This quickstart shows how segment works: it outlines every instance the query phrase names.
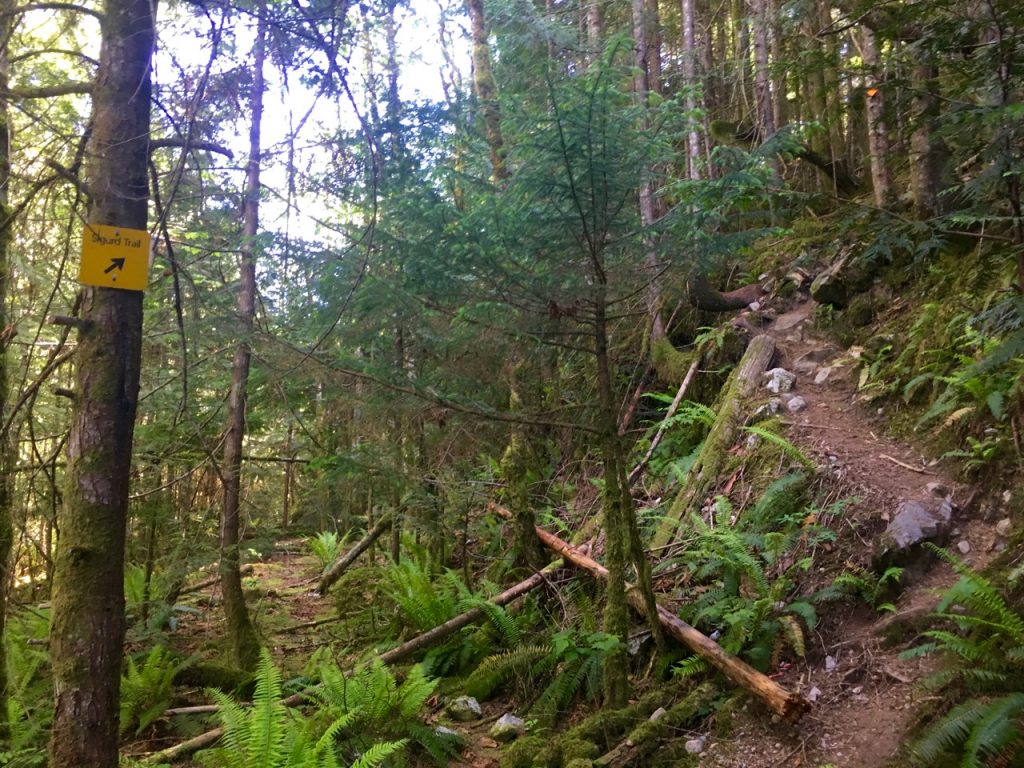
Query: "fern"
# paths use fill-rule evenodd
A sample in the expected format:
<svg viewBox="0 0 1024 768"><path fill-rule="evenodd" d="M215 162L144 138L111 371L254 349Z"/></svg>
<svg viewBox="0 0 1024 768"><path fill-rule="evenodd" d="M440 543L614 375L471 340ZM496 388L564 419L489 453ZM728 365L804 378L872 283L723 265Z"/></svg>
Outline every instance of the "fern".
<svg viewBox="0 0 1024 768"><path fill-rule="evenodd" d="M257 666L255 690L251 706L246 708L232 697L218 690L210 690L209 694L219 706L218 714L223 728L223 746L208 753L208 761L226 768L340 768L337 752L337 741L340 735L356 721L359 711L336 713L325 719L321 708L311 720L305 720L281 703L282 690L281 677L268 652L263 649ZM383 759L403 747L402 743L386 743L380 749L370 746L363 755ZM367 765L379 765L378 761Z"/></svg>
<svg viewBox="0 0 1024 768"><path fill-rule="evenodd" d="M330 566L338 557L347 542L348 534L341 538L335 531L322 531L306 540L307 545L320 564L322 570Z"/></svg>
<svg viewBox="0 0 1024 768"><path fill-rule="evenodd" d="M429 677L422 664L413 666L400 685L393 672L376 658L347 675L334 664L324 663L318 669L320 686L309 691L308 696L317 705L317 718L335 723L344 720L345 724L336 735L336 747L341 753L355 759L368 757L369 751L363 747L369 739L378 744L417 744L438 762L442 762L452 754L453 745L449 740L441 739L422 724L422 710L436 689L439 680ZM388 751L381 759L393 753Z"/></svg>
<svg viewBox="0 0 1024 768"><path fill-rule="evenodd" d="M487 699L499 688L514 676L521 674L532 675L543 671L550 665L549 661L552 651L551 646L541 645L532 645L508 650L485 658L467 679L464 686L467 693L479 699Z"/></svg>
<svg viewBox="0 0 1024 768"><path fill-rule="evenodd" d="M756 426L744 427L745 431L755 435L776 446L782 450L785 455L812 471L816 471L816 463L811 459L792 443L779 435L766 429Z"/></svg>
<svg viewBox="0 0 1024 768"><path fill-rule="evenodd" d="M352 764L351 768L375 768L380 765L389 757L405 747L407 740L401 740L397 741L376 743L365 752Z"/></svg>
<svg viewBox="0 0 1024 768"><path fill-rule="evenodd" d="M944 754L958 753L964 766L980 766L1009 750L1024 749L1024 639L1024 619L1010 607L992 583L947 552L933 548L960 576L958 582L944 594L934 615L935 619L952 628L936 628L923 633L928 642L903 653L908 658L940 652L947 660L947 668L928 678L929 688L957 696L974 695L952 709L926 730L913 746L912 753L918 765L930 765Z"/></svg>
<svg viewBox="0 0 1024 768"><path fill-rule="evenodd" d="M122 735L135 725L135 735L139 735L161 715L170 704L173 682L176 674L192 664L191 659L179 661L163 645L156 645L139 665L129 656L121 681L120 726Z"/></svg>

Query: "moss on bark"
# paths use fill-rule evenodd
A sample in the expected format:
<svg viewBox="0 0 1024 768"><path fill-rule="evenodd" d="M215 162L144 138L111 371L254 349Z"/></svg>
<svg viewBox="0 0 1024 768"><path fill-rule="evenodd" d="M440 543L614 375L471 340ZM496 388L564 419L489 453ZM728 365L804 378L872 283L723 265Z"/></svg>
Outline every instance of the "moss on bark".
<svg viewBox="0 0 1024 768"><path fill-rule="evenodd" d="M48 764L54 768L115 768L118 764L118 709L124 623L123 562L133 431L138 397L142 323L142 292L88 287L83 289L76 361L74 410L68 443L64 503L58 514L59 543L53 576L53 615L50 642L55 698ZM92 129L85 179L90 195L88 222L141 229L147 227L150 92L150 61L153 49L155 3L148 0L106 0L100 61L93 97Z"/></svg>

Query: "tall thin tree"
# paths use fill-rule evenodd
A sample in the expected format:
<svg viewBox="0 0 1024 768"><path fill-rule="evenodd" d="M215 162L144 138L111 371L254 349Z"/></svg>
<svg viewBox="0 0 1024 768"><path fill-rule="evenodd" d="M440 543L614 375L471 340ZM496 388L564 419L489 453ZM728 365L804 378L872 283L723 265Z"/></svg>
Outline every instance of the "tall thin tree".
<svg viewBox="0 0 1024 768"><path fill-rule="evenodd" d="M249 150L242 210L242 242L239 255L239 272L240 282L237 300L237 316L241 335L234 354L228 406L228 420L222 467L224 491L224 500L220 524L220 573L228 635L235 662L243 669L254 669L259 657L259 642L246 605L241 581L239 547L242 450L246 426L246 407L251 359L251 339L254 327L256 296L256 237L259 230L259 209L261 158L261 133L263 110L267 23L261 4L253 55L253 76L250 107Z"/></svg>
<svg viewBox="0 0 1024 768"><path fill-rule="evenodd" d="M60 540L56 556L52 596L53 614L50 647L54 679L55 708L49 750L51 768L115 768L118 764L118 716L124 621L124 548L134 424L138 399L142 330L142 292L86 286L82 294L76 355L75 391L63 506L59 513ZM93 94L90 138L84 184L89 194L88 222L143 230L147 227L151 70L155 0L107 0L103 17L100 62Z"/></svg>

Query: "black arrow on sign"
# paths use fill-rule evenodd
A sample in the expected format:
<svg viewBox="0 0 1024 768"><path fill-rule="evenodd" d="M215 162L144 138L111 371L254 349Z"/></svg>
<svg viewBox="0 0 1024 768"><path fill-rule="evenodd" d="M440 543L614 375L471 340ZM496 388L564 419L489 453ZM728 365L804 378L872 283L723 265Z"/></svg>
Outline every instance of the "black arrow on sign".
<svg viewBox="0 0 1024 768"><path fill-rule="evenodd" d="M123 271L124 266L126 259L124 258L111 258L111 265L103 271L106 274L110 273L115 269Z"/></svg>

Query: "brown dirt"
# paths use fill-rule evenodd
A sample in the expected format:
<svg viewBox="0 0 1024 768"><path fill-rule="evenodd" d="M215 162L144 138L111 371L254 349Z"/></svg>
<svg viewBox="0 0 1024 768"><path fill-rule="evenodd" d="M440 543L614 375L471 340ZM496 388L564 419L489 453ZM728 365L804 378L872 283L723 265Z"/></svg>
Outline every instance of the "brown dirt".
<svg viewBox="0 0 1024 768"><path fill-rule="evenodd" d="M932 669L932 659L902 660L899 653L913 643L916 628L937 603L937 593L956 579L948 566L934 561L917 567L895 605L895 614L880 614L863 607L827 617L818 628L815 646L804 662L786 670L779 682L816 698L811 712L796 727L776 722L752 703L736 714L727 737L709 741L700 763L708 768L766 768L777 766L884 768L898 760L918 705L930 695L919 685ZM857 349L841 350L814 334L815 303L804 298L765 327L778 343L776 365L798 374L793 394L805 398L807 410L785 417L792 441L831 473L844 495L859 498L837 526L839 558L862 566L870 563L876 540L901 501L928 498L927 483L938 482L950 489L956 512L951 545L967 541L971 550L963 559L974 567L984 566L1000 545L991 526L969 516L973 492L949 476L941 463L924 457L911 445L886 436L885 412L857 401ZM905 624L898 642L886 641L886 631ZM832 370L821 384L812 383L822 367ZM835 660L835 669L826 670L826 657Z"/></svg>
<svg viewBox="0 0 1024 768"><path fill-rule="evenodd" d="M929 695L919 684L932 668L930 659L902 660L898 654L913 641L916 628L936 603L936 592L952 584L955 576L947 566L933 562L913 573L911 583L895 603L895 614L880 614L865 607L838 606L822 619L804 660L776 673L780 683L815 699L811 712L796 727L781 722L754 701L729 714L730 723L715 723L700 761L702 768L773 768L780 765L805 768L888 768L898 757L919 704ZM950 489L953 502L961 506L951 544L967 541L972 549L963 560L976 567L985 565L1000 545L991 526L970 516L972 490L956 482L940 463L928 460L909 444L885 435L886 414L857 401L857 350L841 350L814 334L815 302L801 300L764 327L778 342L776 365L798 373L794 393L807 401L807 410L783 417L790 426L790 439L819 464L842 496L860 499L832 523L840 537L828 559L838 573L846 563L868 565L878 536L902 500L927 498L926 484L937 481ZM299 541L281 543L282 551L257 566L253 580L268 597L258 603L270 646L284 666L295 668L317 647L329 642L332 624L300 627L333 614L332 602L311 593L318 567ZM470 744L456 765L477 768L497 766L501 747L486 735L491 723L505 711L502 701L484 703L486 717L478 723L458 726ZM209 648L220 640L222 621L216 596L205 590L203 617L183 616L180 636L187 636L190 649ZM833 369L823 384L812 383L821 366ZM898 642L887 641L887 634L904 627ZM806 363L808 356L821 362L815 369ZM820 579L828 582L835 574L830 568ZM195 704L204 701L203 693L196 692Z"/></svg>

